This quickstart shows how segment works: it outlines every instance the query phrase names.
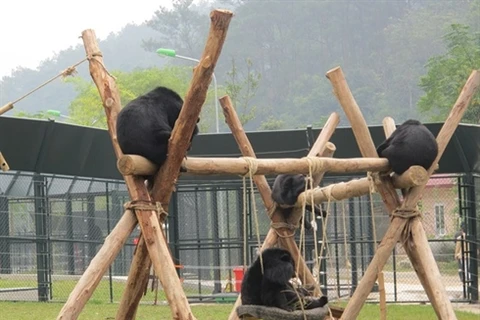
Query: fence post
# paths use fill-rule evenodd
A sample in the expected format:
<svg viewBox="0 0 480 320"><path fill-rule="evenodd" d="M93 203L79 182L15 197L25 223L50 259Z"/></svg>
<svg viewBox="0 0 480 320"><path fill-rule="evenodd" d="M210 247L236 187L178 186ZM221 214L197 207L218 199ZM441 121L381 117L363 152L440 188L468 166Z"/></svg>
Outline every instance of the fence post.
<svg viewBox="0 0 480 320"><path fill-rule="evenodd" d="M213 235L215 246L216 247L213 251L213 264L214 268L213 272L214 278L214 293L221 293L222 289L221 282L221 272L219 268L220 266L220 248L219 250L220 243L219 230L218 207L218 197L217 199L218 187L211 188L212 196L211 200L213 205L212 215Z"/></svg>
<svg viewBox="0 0 480 320"><path fill-rule="evenodd" d="M469 186L467 198L469 203L466 220L467 233L466 240L469 245L469 257L467 263L469 266L468 270L470 274L470 282L468 282L468 292L472 303L475 303L479 301L478 265L478 249L477 245L478 241L477 236L477 219L475 185L475 181L472 173L468 173L465 177L465 184Z"/></svg>
<svg viewBox="0 0 480 320"><path fill-rule="evenodd" d="M11 258L10 242L8 238L10 236L9 231L9 217L10 219L9 211L9 207L8 198L4 195L0 195L0 238L0 256L0 273L7 274L11 274L11 263L10 256Z"/></svg>
<svg viewBox="0 0 480 320"><path fill-rule="evenodd" d="M75 260L74 243L73 220L72 197L69 192L66 196L65 208L66 222L66 237L68 241L66 244L67 248L67 255L68 275L75 275Z"/></svg>
<svg viewBox="0 0 480 320"><path fill-rule="evenodd" d="M46 196L46 181L45 177L37 173L33 176L34 190L35 219L36 233L36 246L37 268L38 296L39 301L48 301L49 283L48 276L49 267L47 233L47 219Z"/></svg>

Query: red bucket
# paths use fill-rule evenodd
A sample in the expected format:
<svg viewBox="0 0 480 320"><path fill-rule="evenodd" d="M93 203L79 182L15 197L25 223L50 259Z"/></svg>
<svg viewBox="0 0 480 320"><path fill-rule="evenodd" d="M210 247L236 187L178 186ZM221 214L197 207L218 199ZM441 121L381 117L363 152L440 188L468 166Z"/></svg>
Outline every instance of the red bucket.
<svg viewBox="0 0 480 320"><path fill-rule="evenodd" d="M236 292L240 292L241 290L241 286L244 275L244 270L243 266L239 267L235 267L233 270L235 278L235 290Z"/></svg>

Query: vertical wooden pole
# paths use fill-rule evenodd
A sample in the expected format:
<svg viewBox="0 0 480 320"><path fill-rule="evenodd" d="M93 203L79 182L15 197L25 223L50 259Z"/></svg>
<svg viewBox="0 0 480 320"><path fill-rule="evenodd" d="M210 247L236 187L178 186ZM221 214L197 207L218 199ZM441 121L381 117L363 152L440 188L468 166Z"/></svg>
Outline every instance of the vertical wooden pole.
<svg viewBox="0 0 480 320"><path fill-rule="evenodd" d="M394 246L400 238L405 227L410 220L395 216L392 221L380 245L378 250L348 304L341 319L352 319L356 318L372 287L376 277L376 270L382 269ZM334 68L326 74L331 81L336 95L350 120L361 151L364 156L375 156L371 150L375 150L367 129L365 130L366 122L358 121L359 116L363 120L361 113L348 87L340 68ZM439 155L428 171L430 175L436 166L451 136L447 132L453 133L468 103L478 87L479 79L478 73L474 71L467 82L449 117L445 123L437 139L439 146ZM414 209L424 185L412 188L402 205L395 193L393 197L394 187L385 183L390 180L381 180L378 175L374 176L376 186L390 212L399 207L409 209ZM442 284L433 282L434 276L427 283L423 283L428 294L434 292L438 295L438 303L442 298L446 306L441 308L436 306L437 302L431 301L440 319L456 319ZM425 239L420 239L418 244L424 249L423 254L427 251L431 252ZM432 258L433 263L429 262L429 266L438 272L438 268ZM442 136L442 131L446 132ZM430 260L427 256L426 261Z"/></svg>
<svg viewBox="0 0 480 320"><path fill-rule="evenodd" d="M300 265L300 278L305 279L307 284L315 285L316 293L320 293L317 282L315 283L313 276L308 268L301 268L307 265L300 254L294 239L287 235L292 232L284 229L273 230L271 228L262 246L262 250L272 246L277 242L278 238L277 231L286 237L281 239L283 239L282 245L290 251L295 261L296 265ZM222 106L226 121L230 128L238 144L243 156L255 157L255 153L245 133L238 117L228 96L225 96L220 99L221 106ZM310 151L309 156L316 156L324 152L326 143L333 133L339 121L338 114L332 113L322 131ZM255 175L253 179L261 196L267 211L271 212L273 204L271 197L271 189L263 175ZM237 320L236 308L241 304L241 297L239 296L229 316L228 320ZM274 223L283 221L277 209L270 217Z"/></svg>

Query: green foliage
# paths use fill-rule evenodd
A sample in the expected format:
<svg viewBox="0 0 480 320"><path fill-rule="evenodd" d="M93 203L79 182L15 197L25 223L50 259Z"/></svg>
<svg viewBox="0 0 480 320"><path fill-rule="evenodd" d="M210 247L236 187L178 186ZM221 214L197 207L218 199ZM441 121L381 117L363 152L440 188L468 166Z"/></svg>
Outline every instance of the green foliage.
<svg viewBox="0 0 480 320"><path fill-rule="evenodd" d="M231 70L227 72L228 80L225 80L225 89L226 93L231 99L234 107L239 117L240 121L243 125L254 119L257 107L252 105L252 101L256 94L259 86L261 75L252 69L253 64L250 58L245 59L245 71L244 73L236 67L235 58L231 59L232 66Z"/></svg>
<svg viewBox="0 0 480 320"><path fill-rule="evenodd" d="M179 54L196 58L200 57L208 34L209 13L212 8L225 7L232 8L235 15L230 24L227 38L215 70L219 88L231 81L232 59L237 62L235 71L239 80L250 71L262 75L257 90L248 107L256 106L254 112L250 109L243 113L246 130L253 130L270 121L269 117L284 121L285 127L290 128L317 123L333 111L340 111L338 103L331 92L331 85L324 75L327 70L340 65L344 71L349 85L368 123L379 123L384 116L393 116L399 123L408 118L428 119L432 114L444 121L443 115L436 107L421 114L417 103L424 93L419 85L419 78L425 74L425 67L430 57L444 54L449 50L441 38L453 24L469 25L472 31L480 31L480 0L432 1L375 1L368 3L357 1L289 1L279 2L274 0L254 1L230 0L175 0L169 8L161 7L145 25L130 25L100 42L107 68L124 72L168 64L194 66L190 62L169 58L160 59L153 51L160 47L176 49ZM0 105L15 99L85 56L83 47L69 48L42 62L37 70L18 68L11 76L0 79ZM57 80L15 106L30 112L46 108L59 110L66 115L66 108L78 92L73 84ZM200 120L203 132L213 127L212 110L214 104L210 93ZM91 82L85 64L78 68L79 76ZM122 103L131 98L134 93L122 92ZM250 65L242 62L249 56L254 63ZM459 72L460 82L464 82L465 76ZM479 118L468 113L468 118ZM237 112L242 113L241 104ZM468 65L463 63L460 70Z"/></svg>
<svg viewBox="0 0 480 320"><path fill-rule="evenodd" d="M277 119L272 116L271 116L261 123L259 130L279 130L284 129L286 128L286 124L284 120Z"/></svg>
<svg viewBox="0 0 480 320"><path fill-rule="evenodd" d="M157 37L148 39L142 43L144 48L150 51L154 51L160 47L169 47L177 50L186 55L195 56L204 43L208 29L208 24L204 14L199 11L193 0L173 0L172 9L161 6L159 10L155 12L154 17L146 24L150 27L158 32Z"/></svg>
<svg viewBox="0 0 480 320"><path fill-rule="evenodd" d="M420 78L420 86L425 92L418 102L418 107L422 112L431 114L432 120L443 120L449 112L455 102L472 70L480 68L480 33L471 33L469 26L458 24L452 24L449 32L443 37L447 48L447 52L430 58L427 65L427 74ZM480 123L480 95L477 93L473 98L471 103L464 116L463 121L476 124Z"/></svg>
<svg viewBox="0 0 480 320"><path fill-rule="evenodd" d="M52 117L45 111L40 111L33 113L25 111L18 111L13 113L14 116L24 118L44 119L48 119Z"/></svg>
<svg viewBox="0 0 480 320"><path fill-rule="evenodd" d="M188 88L191 76L191 68L171 66L160 69L155 67L141 70L136 70L129 72L116 71L112 72L116 79L117 86L119 90L122 106L124 106L134 98L149 91L158 86L165 86L177 92L180 96L184 97ZM78 96L72 102L69 108L71 121L78 124L103 128L107 127L105 115L101 100L96 87L93 82L88 82L80 78L71 78L65 81L71 82L74 86ZM212 103L208 103L202 108L201 119L199 126L202 132L207 131L213 124L213 120L211 114L214 112ZM213 101L213 89L208 91L207 102Z"/></svg>

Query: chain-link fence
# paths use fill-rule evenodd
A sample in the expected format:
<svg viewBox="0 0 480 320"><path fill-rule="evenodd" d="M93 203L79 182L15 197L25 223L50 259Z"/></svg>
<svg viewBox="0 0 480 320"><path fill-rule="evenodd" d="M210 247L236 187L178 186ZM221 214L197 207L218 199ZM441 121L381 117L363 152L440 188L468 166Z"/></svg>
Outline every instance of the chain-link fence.
<svg viewBox="0 0 480 320"><path fill-rule="evenodd" d="M129 200L124 182L76 178L50 175L16 173L0 174L0 300L45 300L65 301L81 275L123 213L123 204ZM244 194L242 180L195 184L181 183L172 197L166 228L172 253L187 296L191 299L226 301L233 301L238 290L243 264L248 264L255 258L258 245L253 210L248 188ZM478 256L480 223L476 209L479 177L467 176L436 176L429 181L419 205L423 213L423 223L450 299L463 301L478 300ZM358 284L375 252L374 239L381 240L389 225L389 219L378 193L325 204L324 208L329 212L325 237L319 231L317 238L319 249L324 247L320 269L320 280L323 290L331 298L348 298ZM407 302L428 300L426 295L401 245L397 245L384 270L387 301ZM92 299L102 301L119 301L122 295L139 232L137 227L103 278ZM271 225L259 194L255 198L260 234L262 242ZM314 266L315 255L313 231L306 231L305 257L310 267ZM325 177L324 185L350 180L355 177ZM147 291L146 301L163 300L164 296L160 288L158 298L151 289ZM379 300L376 287L368 299ZM248 238L248 251L244 252L245 230ZM246 231L243 219L244 209L247 213ZM148 288L154 288L156 284L153 276ZM455 258L455 248L460 248L459 259ZM465 237L460 231L463 222ZM457 236L461 245L456 247Z"/></svg>

